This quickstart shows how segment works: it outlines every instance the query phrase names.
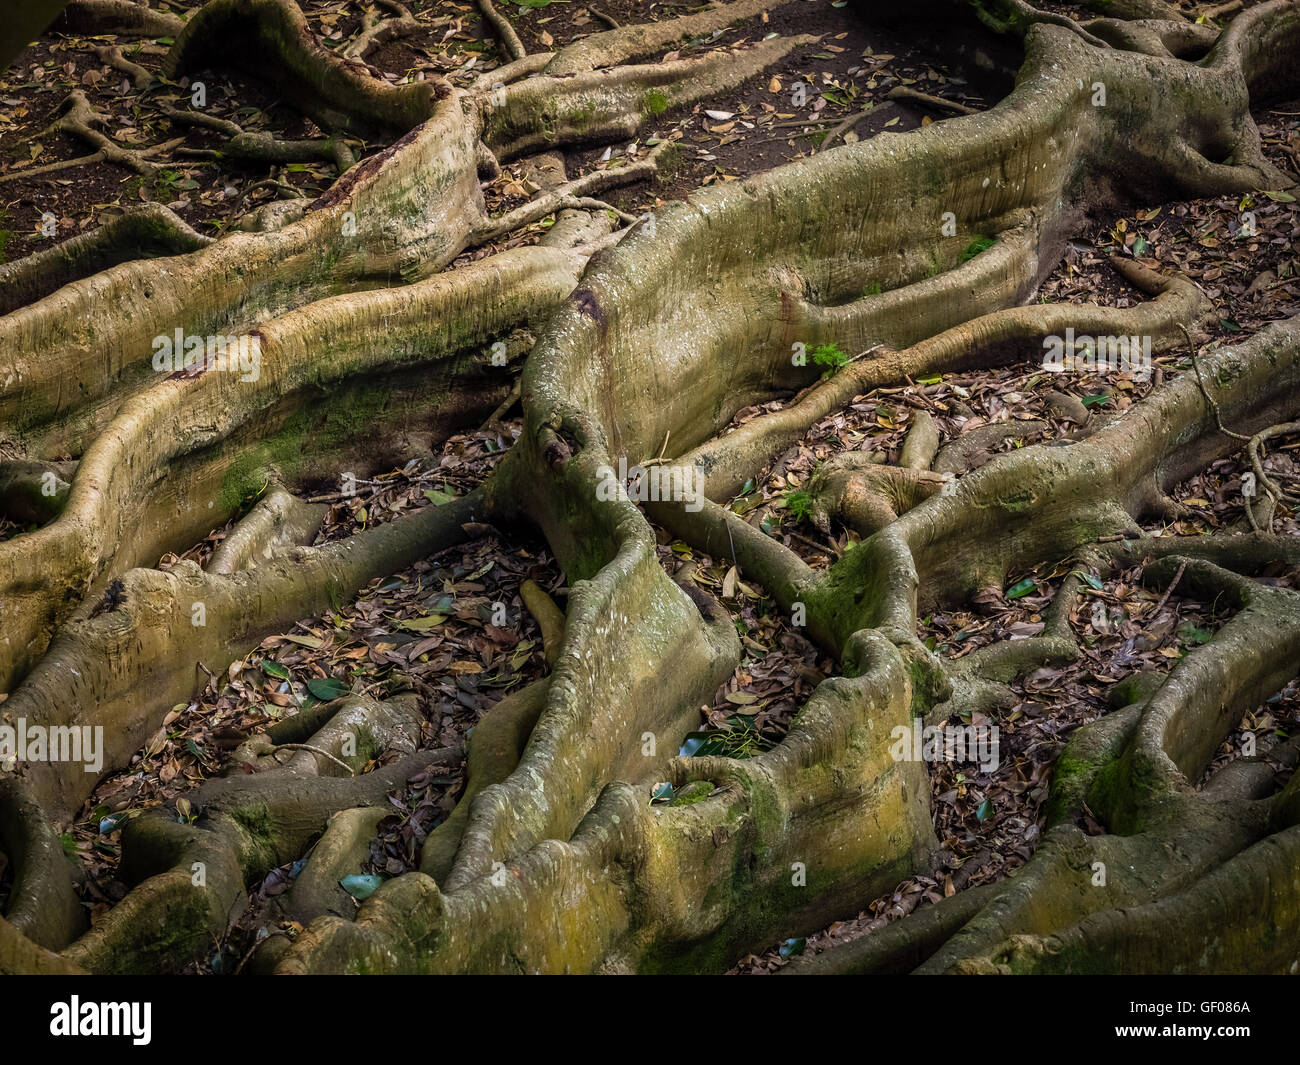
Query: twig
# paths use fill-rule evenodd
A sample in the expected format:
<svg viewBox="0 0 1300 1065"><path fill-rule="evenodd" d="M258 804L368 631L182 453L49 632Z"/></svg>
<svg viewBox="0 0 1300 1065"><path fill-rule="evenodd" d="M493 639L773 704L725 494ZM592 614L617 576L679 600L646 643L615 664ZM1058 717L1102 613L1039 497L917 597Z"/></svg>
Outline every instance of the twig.
<svg viewBox="0 0 1300 1065"><path fill-rule="evenodd" d="M802 543L806 546L821 553L827 553L836 559L842 558L842 553L833 545L820 543L800 533L790 530L783 530L784 534Z"/></svg>
<svg viewBox="0 0 1300 1065"><path fill-rule="evenodd" d="M354 489L347 491L337 491L304 498L304 502L311 503L332 503L357 498L361 498L359 493ZM354 484L376 488L366 498L373 498L377 493L377 488L386 486L383 483L371 480L356 480Z"/></svg>
<svg viewBox="0 0 1300 1065"><path fill-rule="evenodd" d="M830 131L826 135L818 146L809 153L814 154L819 150L824 151L831 147L840 136L845 135L857 125L862 119L866 118L871 109L870 102L866 108L844 119Z"/></svg>
<svg viewBox="0 0 1300 1065"><path fill-rule="evenodd" d="M1224 426L1218 404L1209 393L1203 381L1197 357L1196 348L1189 331L1181 322L1177 325L1183 333L1188 342L1191 353L1191 358L1199 388L1213 413L1219 430L1226 435L1232 438L1249 442L1251 438L1242 434L1231 431Z"/></svg>
<svg viewBox="0 0 1300 1065"><path fill-rule="evenodd" d="M820 120L816 119L810 119L806 120L793 120L777 122L768 127L772 129L787 128L794 128L816 126L821 127L834 125L836 119L830 119Z"/></svg>
<svg viewBox="0 0 1300 1065"><path fill-rule="evenodd" d="M355 770L340 759L324 750L309 744L286 743L277 745L272 753L278 763L278 751L287 750L293 751L303 750L318 754L341 766L349 775L356 776Z"/></svg>
<svg viewBox="0 0 1300 1065"><path fill-rule="evenodd" d="M933 109L939 109L951 111L963 115L977 114L979 110L958 102L918 91L905 86L896 86L886 94L886 99L893 100L901 100L921 104Z"/></svg>
<svg viewBox="0 0 1300 1065"><path fill-rule="evenodd" d="M1151 616L1153 619L1157 617L1163 609L1178 585L1183 575L1187 565L1187 560L1184 559L1180 564L1172 580L1161 598L1158 602Z"/></svg>
<svg viewBox="0 0 1300 1065"><path fill-rule="evenodd" d="M480 427L480 431L501 420L519 399L521 395L521 378L516 378L510 392Z"/></svg>

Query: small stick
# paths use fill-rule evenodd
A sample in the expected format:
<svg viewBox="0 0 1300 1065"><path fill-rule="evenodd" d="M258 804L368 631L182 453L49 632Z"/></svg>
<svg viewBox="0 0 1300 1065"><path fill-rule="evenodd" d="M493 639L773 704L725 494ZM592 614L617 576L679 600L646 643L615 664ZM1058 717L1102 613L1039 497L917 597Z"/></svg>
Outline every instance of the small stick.
<svg viewBox="0 0 1300 1065"><path fill-rule="evenodd" d="M1188 562L1184 559L1180 564L1171 582L1163 595L1157 604L1151 616L1153 619L1157 617L1163 609L1179 583L1185 571Z"/></svg>
<svg viewBox="0 0 1300 1065"><path fill-rule="evenodd" d="M519 399L521 395L521 379L517 377L509 394L485 421L481 427L480 431L501 420Z"/></svg>
<svg viewBox="0 0 1300 1065"><path fill-rule="evenodd" d="M340 759L324 750L309 744L286 743L277 745L272 753L273 757L281 750L305 750L323 756L346 770L349 775L356 775L353 769ZM276 761L280 761L277 756Z"/></svg>
<svg viewBox="0 0 1300 1065"><path fill-rule="evenodd" d="M1178 322L1178 326L1184 334L1191 350L1191 358L1200 390L1214 414L1217 426L1222 433L1235 439L1249 442L1252 438L1229 430L1224 426L1217 403L1209 393L1203 381L1198 361L1195 346L1190 333L1184 325Z"/></svg>
<svg viewBox="0 0 1300 1065"><path fill-rule="evenodd" d="M829 554L837 560L842 557L842 553L833 545L820 543L800 533L790 530L785 530L784 534L818 552Z"/></svg>
<svg viewBox="0 0 1300 1065"><path fill-rule="evenodd" d="M847 117L826 134L820 144L809 153L814 154L818 151L824 151L831 147L838 138L852 130L862 119L867 118L871 106Z"/></svg>
<svg viewBox="0 0 1300 1065"><path fill-rule="evenodd" d="M897 86L886 93L886 98L892 100L901 100L921 104L931 108L951 111L963 115L977 114L978 110L958 102L918 91L905 86Z"/></svg>

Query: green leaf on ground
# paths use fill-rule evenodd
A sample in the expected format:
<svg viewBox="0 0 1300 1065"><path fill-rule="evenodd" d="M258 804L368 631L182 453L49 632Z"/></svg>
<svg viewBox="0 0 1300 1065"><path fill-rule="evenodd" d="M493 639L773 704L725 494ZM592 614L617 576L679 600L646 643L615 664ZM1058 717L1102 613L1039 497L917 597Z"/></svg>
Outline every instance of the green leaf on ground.
<svg viewBox="0 0 1300 1065"><path fill-rule="evenodd" d="M307 689L317 698L327 702L340 697L348 693L349 689L345 683L337 678L331 677L313 678L307 681Z"/></svg>

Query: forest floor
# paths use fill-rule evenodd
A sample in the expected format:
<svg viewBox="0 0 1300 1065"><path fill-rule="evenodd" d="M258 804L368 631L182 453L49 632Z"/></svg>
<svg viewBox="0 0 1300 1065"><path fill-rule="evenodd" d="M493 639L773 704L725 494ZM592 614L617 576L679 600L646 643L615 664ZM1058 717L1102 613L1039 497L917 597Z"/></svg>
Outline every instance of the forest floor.
<svg viewBox="0 0 1300 1065"><path fill-rule="evenodd" d="M535 580L563 605L565 578L544 548L482 525L472 540L381 581L320 617L306 619L210 677L201 695L177 707L127 770L105 777L63 840L84 871L79 890L93 921L126 893L116 875L121 824L145 808L178 802L201 781L226 769L232 750L257 729L347 692L378 695L413 689L422 699L427 748L458 744L495 701L544 674L540 635L518 593L524 579ZM1027 861L1038 842L1052 766L1073 730L1113 709L1118 682L1138 672L1163 672L1227 619L1217 604L1146 590L1137 567L1106 580L1092 579L1069 616L1084 657L1062 669L1038 669L1013 685L1017 698L995 716L952 723L998 725L1002 741L997 768L943 761L931 764L932 810L939 847L932 867L813 936L792 938L738 961L733 973L771 973L794 955L857 938L955 892L1004 877ZM146 84L101 61L92 46L115 41L46 34L0 79L0 262L19 258L102 223L133 201L164 202L200 232L216 236L247 211L280 195L318 195L336 176L332 163L252 168L170 152L149 175L102 164L23 173L87 154L87 145L46 130L68 91L83 90L117 143L138 149L184 135L188 149L215 147L205 130L172 125L159 108L187 102L194 86L158 74L165 43L122 42L125 57L151 74ZM1016 54L973 42L956 68L923 40L865 28L839 2L809 0L673 50L680 56L795 32L820 36L759 77L705 105L660 115L645 140L676 138L688 147L671 175L609 194L611 204L634 213L823 149L827 139L906 131L947 116L943 107L886 98L900 87L982 110L1010 90ZM729 505L820 568L854 548L856 534L835 527L825 536L793 505L817 464L845 450L875 451L895 462L914 411L932 414L945 444L992 422L1036 423L1003 449L1069 436L1098 414L1139 404L1155 384L1125 375L1056 375L1030 362L976 373L947 374L865 394L820 423ZM1141 207L1092 220L1038 293L1043 300L1124 306L1141 298L1107 264L1108 252L1131 256L1160 271L1180 270L1200 285L1215 306L1208 343L1226 345L1271 321L1300 313L1300 208L1286 196L1256 195ZM732 610L744 649L743 662L702 713L687 748L746 756L780 741L799 706L836 665L790 625L763 588L723 559L699 556L661 531L661 557L669 571L693 560L696 580ZM330 509L319 540L333 539L469 491L483 480L521 430L517 418L448 438L438 460L359 481L312 487ZM935 612L921 620L918 635L938 654L955 659L996 640L1035 636L1062 577L1076 567L1068 558L981 593L970 610ZM435 71L459 85L501 61L474 4L410 3L427 27L423 33L376 48L365 59L378 75L397 82ZM416 866L419 842L453 806L464 776L456 770L395 793L364 871L391 876ZM689 4L603 0L601 7L557 0L536 6L504 5L529 51L557 47L610 25L682 14ZM1151 534L1184 535L1246 525L1242 454L1217 462L1173 492L1186 513ZM208 113L291 138L317 135L311 124L246 80L204 79ZM276 870L249 891L255 903L195 971L233 972L259 936L285 930L272 902L292 881L300 862ZM1239 755L1248 732L1262 743L1300 728L1300 686L1293 684L1253 712L1222 746L1212 768ZM1300 178L1299 100L1255 113L1270 161ZM341 47L357 33L366 4L300 1L327 46ZM519 206L535 191L522 167L507 167L483 189L494 214ZM624 164L642 145L567 153L568 176ZM1264 467L1281 481L1300 481L1299 443L1272 450ZM1157 379L1195 371L1185 349L1157 359ZM233 521L180 556L203 564ZM472 255L538 239L546 219ZM1296 514L1282 510L1273 519L1274 532L1300 533ZM737 424L782 404L740 411ZM385 145L356 141L357 159ZM1294 578L1281 571L1263 579L1285 584Z"/></svg>

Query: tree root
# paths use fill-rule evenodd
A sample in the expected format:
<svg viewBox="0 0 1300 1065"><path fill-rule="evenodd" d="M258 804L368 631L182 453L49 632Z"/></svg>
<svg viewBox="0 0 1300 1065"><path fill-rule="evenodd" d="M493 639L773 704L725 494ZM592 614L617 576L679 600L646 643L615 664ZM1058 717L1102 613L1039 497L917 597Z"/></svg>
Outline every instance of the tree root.
<svg viewBox="0 0 1300 1065"><path fill-rule="evenodd" d="M5 925L42 949L61 950L84 928L84 916L73 890L69 865L58 837L46 819L44 810L31 794L21 777L7 775L0 778L0 845L16 864L11 903L4 917Z"/></svg>
<svg viewBox="0 0 1300 1065"><path fill-rule="evenodd" d="M94 50L96 55L111 68L127 75L131 80L136 89L141 90L148 88L154 81L154 74L147 69L126 59L119 46L95 46Z"/></svg>
<svg viewBox="0 0 1300 1065"><path fill-rule="evenodd" d="M55 28L66 33L88 35L114 34L118 35L153 38L178 35L186 23L176 15L151 9L127 0L70 0L55 24Z"/></svg>
<svg viewBox="0 0 1300 1065"><path fill-rule="evenodd" d="M230 138L219 150L181 148L176 154L189 158L227 159L277 164L319 160L333 162L341 175L355 163L354 156L345 141L338 137L292 141L280 139L265 131L247 133L236 123L200 112L164 107L161 111L175 122L190 125L200 125L225 134Z"/></svg>
<svg viewBox="0 0 1300 1065"><path fill-rule="evenodd" d="M58 516L66 505L71 485L63 477L72 475L70 464L56 464L11 460L0 464L0 514L16 522L42 524Z"/></svg>
<svg viewBox="0 0 1300 1065"><path fill-rule="evenodd" d="M549 683L543 679L503 698L489 710L474 728L468 746L466 787L457 804L445 821L436 827L426 840L421 853L420 871L442 883L450 873L468 823L474 800L486 787L503 783L516 768L546 703Z"/></svg>
<svg viewBox="0 0 1300 1065"><path fill-rule="evenodd" d="M599 143L630 138L653 115L687 105L742 82L815 37L801 36L769 40L735 52L716 52L703 57L641 66L633 65L557 77L547 73L508 85L495 96L491 93L476 97L483 141L503 163L527 153L553 148L558 143Z"/></svg>
<svg viewBox="0 0 1300 1065"><path fill-rule="evenodd" d="M934 473L958 475L979 467L992 456L992 449L1005 441L1027 439L1037 436L1048 428L1047 423L1039 420L1018 420L984 425L963 433L943 447L933 463Z"/></svg>
<svg viewBox="0 0 1300 1065"><path fill-rule="evenodd" d="M780 6L787 0L733 0L729 3L719 3L694 14L651 23L614 27L609 31L588 36L556 53L544 69L549 76L565 76L616 65L631 59L642 57L686 39L706 36L735 23Z"/></svg>
<svg viewBox="0 0 1300 1065"><path fill-rule="evenodd" d="M1247 445L1247 451L1257 484L1263 487L1266 492L1277 500L1293 504L1300 500L1300 493L1279 487L1273 479L1267 475L1260 458L1260 450L1264 443L1276 437L1300 433L1300 422L1289 422L1267 428L1251 437Z"/></svg>
<svg viewBox="0 0 1300 1065"><path fill-rule="evenodd" d="M316 548L300 548L272 558L254 569L228 575L208 574L184 562L168 573L133 569L122 576L122 604L116 609L66 624L36 668L2 706L0 717L8 724L24 718L31 726L66 723L69 706L95 707L96 721L105 725L105 759L111 762L129 757L156 728L169 707L191 698L196 686L195 663L209 660L219 665L241 657L263 637L299 618L329 607L331 595L351 595L371 579L405 568L430 550L456 543L465 535L459 526L474 515L479 498L470 495L380 527L361 536ZM92 788L95 778L75 767L46 763L29 766L28 780L47 811L71 812ZM125 668L113 665L129 647L150 647L148 659L131 659Z"/></svg>
<svg viewBox="0 0 1300 1065"><path fill-rule="evenodd" d="M475 245L489 242L565 208L578 208L595 206L599 209L613 209L606 204L586 199L590 194L657 176L664 151L675 142L664 140L649 151L644 158L612 170L597 170L552 188L525 204L497 219L486 219L470 233L469 244Z"/></svg>
<svg viewBox="0 0 1300 1065"><path fill-rule="evenodd" d="M163 164L154 161L154 157L164 154L179 144L179 139L143 149L125 149L95 128L107 122L107 116L94 111L84 93L74 89L59 108L60 117L46 129L46 133L61 132L73 135L95 146L97 150L90 155L48 164L0 175L0 183L21 178L27 178L94 163L106 162L127 167L137 173L148 176L157 172Z"/></svg>
<svg viewBox="0 0 1300 1065"><path fill-rule="evenodd" d="M267 952L277 971L672 971L726 968L740 952L822 925L926 866L934 846L925 764L891 755L890 735L941 708L958 712L1025 667L1073 651L1065 623L1078 579L1064 581L1042 637L953 666L918 641L918 609L964 598L1046 559L1120 557L1174 485L1241 444L1217 425L1248 437L1287 421L1300 385L1300 320L1276 323L1155 390L1121 417L1098 418L1086 438L999 455L945 490L924 495L821 572L718 503L660 499L645 510L709 553L754 572L843 671L815 687L780 744L750 759L672 757L741 656L734 623L715 600L664 572L651 524L627 495L600 491L617 463L710 454L709 492L747 476L815 410L920 369L960 367L1080 326L1172 344L1203 307L1190 282L1129 270L1156 298L1133 308L1022 307L1080 216L1120 192L1242 190L1269 179L1247 111L1251 93L1290 84L1300 21L1290 3L1259 4L1232 22L1200 64L1095 45L1075 27L1033 24L1017 89L996 108L900 136L881 134L660 210L587 265L594 238L585 222L564 223L566 245L515 249L433 278L482 230L481 144L503 161L534 147L632 135L662 110L738 82L804 39L778 39L732 55L513 82L498 94L348 88L361 74L319 48L289 5L271 0L213 0L183 31L173 59L199 63L201 43L272 42L248 57L302 79L337 122L401 131L400 142L354 167L298 221L273 234L234 235L168 265L173 279L132 263L71 285L4 320L5 342L42 355L61 322L109 319L59 370L81 390L70 424L51 370L6 353L0 412L30 455L56 454L60 432L88 438L62 514L44 529L0 545L5 681L27 677L0 707L5 718L63 724L69 711L107 726L106 758L122 765L173 703L193 692L195 661L225 664L268 632L464 536L465 521L533 525L546 539L570 585L553 673L489 713L465 798L412 872L389 880L348 920L332 891L302 891L302 913L322 912L296 941ZM945 972L1101 967L1120 927L1147 936L1145 906L1231 927L1212 955L1190 956L1191 934L1154 956L1173 965L1282 968L1293 962L1297 911L1288 894L1269 912L1224 905L1224 883L1258 889L1289 874L1300 787L1252 800L1195 790L1208 762L1240 717L1289 680L1300 657L1300 601L1292 589L1261 585L1171 549L1145 575L1233 605L1237 613L1139 703L1079 730L1053 776L1048 832L1030 864L950 934L974 895L891 937L863 963ZM233 574L126 569L200 520L174 500L213 497L227 474L206 450L221 440L260 439L256 422L312 385L453 357L541 316L549 320L522 373L523 432L480 492L324 547L291 549ZM293 860L324 830L317 882L352 860L371 815L356 813L438 760L402 740L402 707L370 708L302 736L276 732L243 752L258 771L211 782L194 794L192 824L161 811L136 818L123 835L128 897L53 962L8 924L0 925L0 963L106 971L173 967L226 927L248 883ZM264 384L209 372L162 381L121 400L160 324L257 329ZM814 384L796 346L829 342L875 351L804 394L792 415L712 441L741 409ZM70 816L88 787L64 766L31 764L24 779L48 822ZM929 487L935 442L919 417L904 469L868 465L853 475ZM291 449L256 455L208 518L225 517ZM398 760L362 774L343 741L365 721ZM1273 538L1253 535L1217 549L1221 560L1267 561ZM692 805L651 806L651 787L711 783ZM147 485L178 528L136 529ZM66 608L121 572L121 599ZM1256 956L1244 946L1263 919L1282 929ZM1107 834L1087 837L1071 823L1086 803ZM1125 107L1093 106L1094 79ZM128 289L150 286L147 313ZM965 256L977 235L997 244ZM184 460L193 476L162 477Z"/></svg>
<svg viewBox="0 0 1300 1065"><path fill-rule="evenodd" d="M325 507L303 503L278 484L270 486L267 493L215 550L206 568L210 574L228 574L255 566L258 562L269 559L277 550L309 544L313 540L325 517Z"/></svg>
<svg viewBox="0 0 1300 1065"><path fill-rule="evenodd" d="M872 457L861 452L845 452L824 463L810 480L808 490L812 497L811 520L825 533L829 533L832 517L866 537L894 522L899 516L940 491L947 481L943 476L925 469L883 465L872 461Z"/></svg>
<svg viewBox="0 0 1300 1065"><path fill-rule="evenodd" d="M1095 36L1077 22L1065 15L1039 9L1024 0L995 0L987 8L981 5L975 6L977 17L989 28L999 33L1010 33L1023 36L1035 25L1044 24L1058 26L1077 34L1088 44L1100 48L1109 47L1105 41Z"/></svg>
<svg viewBox="0 0 1300 1065"><path fill-rule="evenodd" d="M990 901L996 890L992 884L968 889L918 912L905 921L896 921L880 931L818 953L799 956L781 971L779 975L832 975L905 974L914 970Z"/></svg>
<svg viewBox="0 0 1300 1065"><path fill-rule="evenodd" d="M388 42L417 34L424 28L439 25L447 19L433 20L426 24L417 19L404 4L391 0L376 0L377 5L386 8L397 17L387 19L376 17L363 19L364 26L358 36L343 48L341 54L347 58L361 60L369 50Z"/></svg>
<svg viewBox="0 0 1300 1065"><path fill-rule="evenodd" d="M479 9L486 21L490 23L501 42L505 51L512 60L522 60L528 53L510 22L497 10L492 0L478 0Z"/></svg>
<svg viewBox="0 0 1300 1065"><path fill-rule="evenodd" d="M210 0L185 24L165 62L164 70L171 79L212 62L233 60L254 75L268 80L284 98L326 128L362 134L405 134L431 116L435 102L449 94L449 87L439 78L397 86L367 76L359 63L321 48L300 10L291 0Z"/></svg>
<svg viewBox="0 0 1300 1065"><path fill-rule="evenodd" d="M244 381L238 373L207 372L190 379L164 381L124 404L111 427L84 455L60 518L27 539L0 544L0 577L15 594L4 598L3 609L12 642L0 662L16 673L26 653L35 653L49 620L64 617L70 605L50 588L19 594L45 558L58 558L67 585L86 587L104 571L115 575L134 559L157 557L188 519L190 535L201 536L217 516L227 517L249 492L262 489L258 469L244 469L233 479L212 454L213 445L234 435L246 421L283 403L301 402L305 384L348 378L371 369L449 356L470 346L485 343L511 327L548 312L573 288L584 257L558 249L524 247L403 289L336 297L263 324L258 331L262 359L256 381ZM223 512L204 506L168 511L169 500L142 500L138 487L167 464L194 452L210 465L211 498L222 497ZM466 293L482 294L484 286L495 293L485 321L459 312ZM138 521L129 530L108 519L109 511ZM283 463L298 453L286 448L279 455ZM134 455L133 464L121 461L128 452ZM442 318L431 331L430 316Z"/></svg>
<svg viewBox="0 0 1300 1065"><path fill-rule="evenodd" d="M308 748L283 766L268 756L269 766L251 777L240 774L203 785L189 800L193 814L181 825L170 811L154 810L129 822L123 835L124 877L137 885L106 919L64 950L64 957L77 966L100 972L167 968L186 956L193 942L223 931L234 910L242 905L244 877L259 879L287 856L296 856L336 806L381 806L388 791L418 771L459 758L459 750L415 751L411 736L418 736L420 716L412 696L381 702L347 697L328 709L328 723L305 744L281 744L292 749ZM31 925L31 913L38 912L48 923L60 910L48 904L52 893L64 899L74 919L81 920L60 846L46 826L39 806L14 791L15 783L8 783L6 795L20 804L4 803L5 844L22 862L7 928L23 932L36 944L53 937L60 948L68 942L67 928L45 930ZM330 750L349 756L357 767L386 750L404 753L392 766L306 788L302 782L317 775L321 765L310 752ZM327 911L311 906L306 888L295 899L306 917ZM33 824L50 837L43 841L30 835ZM18 823L28 824L28 835L14 835ZM46 875L42 871L53 854L58 862ZM283 730L296 724L291 718L276 727ZM26 822L12 820L26 810Z"/></svg>
<svg viewBox="0 0 1300 1065"><path fill-rule="evenodd" d="M130 260L188 253L211 244L211 238L200 235L164 205L147 202L113 218L98 228L70 238L54 247L0 266L0 313L6 313L35 302L71 282Z"/></svg>

